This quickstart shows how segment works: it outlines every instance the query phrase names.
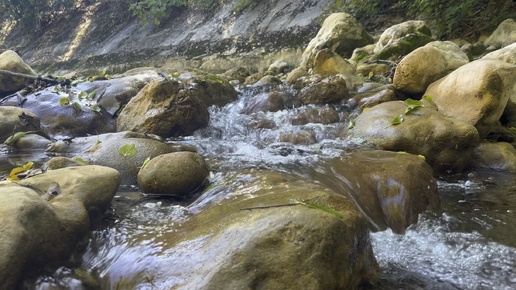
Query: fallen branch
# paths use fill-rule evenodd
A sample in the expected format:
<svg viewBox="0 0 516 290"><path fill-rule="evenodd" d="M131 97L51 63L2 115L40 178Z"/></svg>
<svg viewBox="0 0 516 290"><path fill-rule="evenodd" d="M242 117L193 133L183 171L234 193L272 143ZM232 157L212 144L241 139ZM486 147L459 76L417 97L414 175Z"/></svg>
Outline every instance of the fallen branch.
<svg viewBox="0 0 516 290"><path fill-rule="evenodd" d="M14 72L6 70L0 70L0 74L10 75L11 76L23 78L33 80L37 80L46 82L54 84L58 84L60 83L58 80L44 77L40 76L41 75L36 76L27 74L19 73Z"/></svg>
<svg viewBox="0 0 516 290"><path fill-rule="evenodd" d="M264 206L250 207L246 208L242 208L239 210L246 210L263 209L274 208L278 207L282 207L291 206L299 205L302 203L297 202L296 203L280 204Z"/></svg>

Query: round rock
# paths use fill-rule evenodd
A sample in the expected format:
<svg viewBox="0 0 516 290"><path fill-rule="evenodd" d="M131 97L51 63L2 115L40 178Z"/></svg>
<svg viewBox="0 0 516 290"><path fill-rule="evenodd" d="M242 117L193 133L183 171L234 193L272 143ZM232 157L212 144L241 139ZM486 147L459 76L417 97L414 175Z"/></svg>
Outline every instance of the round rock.
<svg viewBox="0 0 516 290"><path fill-rule="evenodd" d="M195 191L205 185L209 174L209 170L204 160L199 154L191 152L177 152L157 156L151 160L139 171L137 179L140 190L145 193L152 194L156 194L169 195L181 197L189 194Z"/></svg>

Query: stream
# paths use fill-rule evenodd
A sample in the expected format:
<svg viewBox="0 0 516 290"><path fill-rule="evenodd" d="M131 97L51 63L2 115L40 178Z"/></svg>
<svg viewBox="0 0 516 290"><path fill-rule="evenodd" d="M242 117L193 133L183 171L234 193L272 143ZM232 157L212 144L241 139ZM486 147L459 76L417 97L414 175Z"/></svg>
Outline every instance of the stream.
<svg viewBox="0 0 516 290"><path fill-rule="evenodd" d="M300 175L300 168L309 167L323 159L338 155L343 151L354 151L368 146L346 139L342 132L348 123L291 125L290 119L300 108L271 112L259 112L248 115L240 113L256 92L243 90L239 100L220 108L210 107L210 127L198 131L192 136L169 140L173 142L194 145L206 160L212 170L210 186L191 200L182 201L144 196L133 186L122 186L103 222L94 230L88 243L69 263L49 273L44 273L25 283L25 289L169 289L175 280L187 278L166 276L168 267L189 267L193 262L187 263L176 258L188 259L188 253L168 253L157 239L162 233L172 231L191 215L199 212L228 195L248 177L241 172L250 168L282 171ZM438 181L441 203L440 211L423 213L418 224L410 226L404 235L393 234L390 230L372 233L373 249L381 268L382 282L379 287L383 289L516 289L516 179L514 175L495 172L466 172L459 175L442 177ZM40 164L51 157L39 151L26 152L0 152L0 173L30 161ZM314 134L318 143L310 145L298 145L278 141L282 133L294 132L306 129ZM152 277L154 282L141 284L125 279L125 275L143 273L144 268L146 273L156 268L163 277ZM258 120L277 124L271 129L251 128L247 125ZM343 121L347 118L346 108L338 108ZM196 250L194 240L187 250Z"/></svg>

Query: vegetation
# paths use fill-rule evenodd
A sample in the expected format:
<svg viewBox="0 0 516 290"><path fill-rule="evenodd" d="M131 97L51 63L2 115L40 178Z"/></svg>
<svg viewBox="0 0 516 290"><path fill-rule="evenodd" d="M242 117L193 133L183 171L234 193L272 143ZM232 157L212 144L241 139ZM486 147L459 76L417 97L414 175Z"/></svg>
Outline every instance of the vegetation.
<svg viewBox="0 0 516 290"><path fill-rule="evenodd" d="M68 10L73 8L78 3L83 1L75 0L0 0L0 23L4 26L11 22L16 21L25 28L32 29L37 29L42 28L51 23L54 19Z"/></svg>
<svg viewBox="0 0 516 290"><path fill-rule="evenodd" d="M483 31L491 31L495 29L499 23L508 18L516 18L516 2L512 0L473 0L457 1L435 0L416 0L412 1L404 0L399 1L387 0L334 0L335 4L331 6L331 11L344 11L349 13L360 19L381 13L401 13L411 19L419 19L427 21L428 24L436 29L437 37L441 38L468 37L477 36L473 34Z"/></svg>

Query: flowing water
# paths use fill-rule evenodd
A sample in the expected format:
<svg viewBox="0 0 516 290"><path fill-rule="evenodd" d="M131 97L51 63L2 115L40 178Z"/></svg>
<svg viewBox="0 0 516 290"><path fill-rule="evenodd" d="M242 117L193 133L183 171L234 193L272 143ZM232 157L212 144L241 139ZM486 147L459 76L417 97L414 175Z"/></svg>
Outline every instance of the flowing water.
<svg viewBox="0 0 516 290"><path fill-rule="evenodd" d="M300 168L314 166L319 160L338 155L343 151L352 151L367 146L345 139L347 108L341 108L341 122L327 125L318 124L292 125L290 121L299 109L292 109L275 112L261 112L248 115L241 113L250 98L255 96L257 92L245 91L239 100L222 108L210 108L211 122L209 127L199 131L193 136L172 141L196 146L212 168L211 186L190 201L181 201L143 196L134 187L125 187L116 196L105 221L93 233L88 244L70 263L49 274L41 274L36 279L26 282L26 289L167 289L174 283L186 277L174 277L163 268L182 267L187 271L200 265L188 253L195 250L202 241L192 241L173 252L168 251L159 237L180 227L183 221L230 194L250 178L241 171L247 168L263 168L298 174ZM382 270L383 283L374 288L391 289L516 289L516 179L514 175L490 172L471 172L438 180L442 206L441 211L422 214L419 223L410 227L404 235L398 235L389 230L372 234L374 252ZM28 161L44 161L47 157L39 152L5 152L0 155L4 172L10 166L23 164ZM309 131L318 142L310 145L297 145L278 141L282 133ZM248 125L258 121L276 124L272 129L254 128ZM147 278L148 283L137 282L123 277Z"/></svg>

